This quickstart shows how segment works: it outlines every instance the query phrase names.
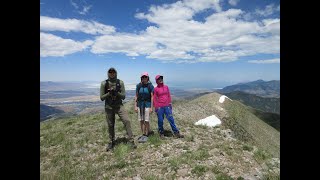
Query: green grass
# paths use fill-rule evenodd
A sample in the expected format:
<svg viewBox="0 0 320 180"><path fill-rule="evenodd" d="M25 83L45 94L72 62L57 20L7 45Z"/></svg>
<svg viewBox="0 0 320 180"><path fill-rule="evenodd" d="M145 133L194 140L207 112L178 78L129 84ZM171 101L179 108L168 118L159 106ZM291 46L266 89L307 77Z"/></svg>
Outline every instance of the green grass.
<svg viewBox="0 0 320 180"><path fill-rule="evenodd" d="M216 165L211 168L211 169L214 174L220 174L221 172L221 170L219 166Z"/></svg>
<svg viewBox="0 0 320 180"><path fill-rule="evenodd" d="M191 135L189 135L185 137L186 140L190 142L195 142L195 138L193 134Z"/></svg>
<svg viewBox="0 0 320 180"><path fill-rule="evenodd" d="M114 154L117 159L119 160L124 159L127 155L129 151L129 149L128 145L122 144L118 144L120 145L115 146L114 150Z"/></svg>
<svg viewBox="0 0 320 180"><path fill-rule="evenodd" d="M275 174L269 173L270 174L266 174L260 179L265 180L280 180L280 175L279 174Z"/></svg>
<svg viewBox="0 0 320 180"><path fill-rule="evenodd" d="M216 176L216 180L233 180L233 178L224 173L221 173Z"/></svg>
<svg viewBox="0 0 320 180"><path fill-rule="evenodd" d="M260 148L266 151L275 157L280 157L280 133L275 129L260 119L249 111L247 107L236 101L232 101L232 103L227 101L225 104L226 109L229 114L228 118L224 119L225 125L233 131L235 135L238 139L250 144L255 144Z"/></svg>
<svg viewBox="0 0 320 180"><path fill-rule="evenodd" d="M192 151L188 151L184 153L179 156L172 158L171 157L168 161L170 167L175 171L177 171L179 168L180 167L185 164L192 164L196 165L197 163L197 161L201 161L205 160L210 156L208 152L208 151L202 149L200 150Z"/></svg>
<svg viewBox="0 0 320 180"><path fill-rule="evenodd" d="M156 147L160 146L163 142L164 144L164 141L160 139L160 137L156 134L154 135L152 135L148 137L148 143L149 143L155 146Z"/></svg>
<svg viewBox="0 0 320 180"><path fill-rule="evenodd" d="M271 157L270 156L267 152L266 152L262 150L258 149L258 150L254 152L254 157L258 162L262 162Z"/></svg>
<svg viewBox="0 0 320 180"><path fill-rule="evenodd" d="M243 150L251 152L253 149L253 147L249 145L247 145L246 144L242 146Z"/></svg>
<svg viewBox="0 0 320 180"><path fill-rule="evenodd" d="M192 170L191 172L194 174L195 174L199 177L203 175L204 173L208 171L208 168L206 166L200 165L196 165Z"/></svg>

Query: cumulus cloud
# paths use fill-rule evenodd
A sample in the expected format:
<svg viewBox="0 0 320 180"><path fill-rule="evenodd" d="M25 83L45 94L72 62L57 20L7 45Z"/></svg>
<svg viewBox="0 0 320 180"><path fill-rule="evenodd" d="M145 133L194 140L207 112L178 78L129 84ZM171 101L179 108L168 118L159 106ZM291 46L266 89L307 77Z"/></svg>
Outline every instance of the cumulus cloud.
<svg viewBox="0 0 320 180"><path fill-rule="evenodd" d="M263 31L272 33L272 34L280 36L280 19L267 19L263 20L264 27Z"/></svg>
<svg viewBox="0 0 320 180"><path fill-rule="evenodd" d="M264 9L259 9L259 8L255 10L255 13L261 16L265 16L264 17L274 14L276 11L280 11L280 4L277 8L274 4L269 4L271 5L267 5Z"/></svg>
<svg viewBox="0 0 320 180"><path fill-rule="evenodd" d="M81 42L76 41L69 39L64 39L55 35L41 32L40 35L40 56L42 57L55 56L63 56L77 52L82 51L90 46L93 42L93 41L88 40Z"/></svg>
<svg viewBox="0 0 320 180"><path fill-rule="evenodd" d="M156 50L156 46L153 41L144 36L137 35L131 34L118 34L116 35L106 35L98 37L97 37L95 42L91 49L91 52L97 54L114 52L117 53L123 53L127 55L128 56L137 56L140 54L147 54L148 52Z"/></svg>
<svg viewBox="0 0 320 180"><path fill-rule="evenodd" d="M115 28L112 26L105 25L94 21L88 21L73 19L63 19L55 18L44 16L40 16L40 30L43 31L54 31L75 32L83 32L89 34L95 35L102 34L109 34L115 32Z"/></svg>
<svg viewBox="0 0 320 180"><path fill-rule="evenodd" d="M215 11L220 12L222 11L222 9L219 3L220 3L220 0L183 0L185 1L177 2L183 6L193 9L193 11L198 12L206 9L213 8ZM173 5L177 4L177 3L173 4Z"/></svg>
<svg viewBox="0 0 320 180"><path fill-rule="evenodd" d="M140 19L144 18L158 26L150 26L143 32L138 35L132 34L120 35L118 34L99 37L96 42L92 47L92 53L122 52L130 56L144 55L148 58L163 60L177 60L173 62L194 62L193 60L204 62L212 62L214 61L227 62L238 60L240 56L245 56L254 55L258 53L278 53L280 48L279 37L272 35L280 31L279 27L280 19L268 19L261 23L255 22L248 22L241 18L245 12L239 9L231 9L210 15L205 20L205 22L199 22L192 19L196 11L189 8L181 2L170 6L168 5L157 7L151 7L149 13L145 14L139 13L135 16ZM171 12L178 12L178 15L172 18ZM197 10L202 9L198 5Z"/></svg>
<svg viewBox="0 0 320 180"><path fill-rule="evenodd" d="M280 59L278 58L274 59L264 60L254 60L248 61L249 63L264 64L269 64L280 63Z"/></svg>
<svg viewBox="0 0 320 180"><path fill-rule="evenodd" d="M240 0L229 0L228 3L233 6L236 6Z"/></svg>
<svg viewBox="0 0 320 180"><path fill-rule="evenodd" d="M185 63L206 62L229 62L238 60L239 57L252 56L260 53L267 54L278 54L280 50L280 19L265 19L261 21L249 21L245 17L250 13L237 9L230 9L223 11L219 4L219 1L205 0L186 0L182 1L178 1L172 4L166 4L158 6L151 6L147 12L135 14L136 19L146 20L152 24L143 31L136 33L125 33L115 32L115 28L98 23L100 26L95 25L91 22L72 19L60 19L44 17L41 30L79 31L94 35L97 35L91 47L90 51L95 54L122 53L132 58L142 55L147 58L159 60L165 62ZM213 9L213 13L204 18L204 21L198 21L194 19L196 15L203 12L208 9ZM108 27L104 32L98 27ZM48 22L54 22L54 26Z"/></svg>

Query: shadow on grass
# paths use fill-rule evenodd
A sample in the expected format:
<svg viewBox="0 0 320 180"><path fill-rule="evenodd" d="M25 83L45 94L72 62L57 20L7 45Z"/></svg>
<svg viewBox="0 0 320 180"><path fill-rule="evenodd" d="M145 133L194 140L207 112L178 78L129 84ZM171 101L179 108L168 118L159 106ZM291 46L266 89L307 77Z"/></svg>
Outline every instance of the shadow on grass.
<svg viewBox="0 0 320 180"><path fill-rule="evenodd" d="M172 131L170 130L168 130L164 129L164 136L169 137L174 137L174 135ZM152 136L159 136L159 133L157 132L155 133L154 131L150 131L152 132L149 132L149 137Z"/></svg>
<svg viewBox="0 0 320 180"><path fill-rule="evenodd" d="M174 135L172 131L168 130L164 130L164 136L169 137L173 137Z"/></svg>
<svg viewBox="0 0 320 180"><path fill-rule="evenodd" d="M129 139L125 137L118 137L120 138L116 138L114 142L115 144L116 145L122 144L120 143L127 144L129 141Z"/></svg>

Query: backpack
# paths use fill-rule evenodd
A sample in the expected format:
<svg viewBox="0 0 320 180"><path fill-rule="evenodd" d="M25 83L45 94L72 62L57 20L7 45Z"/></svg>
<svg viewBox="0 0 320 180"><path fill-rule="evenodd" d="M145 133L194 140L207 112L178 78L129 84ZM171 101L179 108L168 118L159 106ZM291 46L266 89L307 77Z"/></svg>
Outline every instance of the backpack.
<svg viewBox="0 0 320 180"><path fill-rule="evenodd" d="M117 92L121 92L121 88L120 81L119 79L116 79L116 87L115 91ZM109 88L109 79L107 79L106 82L105 89L105 93L107 93Z"/></svg>
<svg viewBox="0 0 320 180"><path fill-rule="evenodd" d="M139 93L141 88L143 85L142 83L139 83L137 90L138 94L138 98L137 101L146 101L150 102L149 101L151 102L151 85L153 84L149 83L147 85L148 90L149 94L148 97L146 97Z"/></svg>
<svg viewBox="0 0 320 180"><path fill-rule="evenodd" d="M108 98L107 97L105 102L106 106L107 104L112 107L117 106L122 104L122 99L113 97L112 98L113 94L112 96ZM116 87L114 92L112 92L112 94L115 93L121 92L121 88L120 81L118 78L116 81ZM105 88L105 93L107 93L109 88L109 81L107 78Z"/></svg>

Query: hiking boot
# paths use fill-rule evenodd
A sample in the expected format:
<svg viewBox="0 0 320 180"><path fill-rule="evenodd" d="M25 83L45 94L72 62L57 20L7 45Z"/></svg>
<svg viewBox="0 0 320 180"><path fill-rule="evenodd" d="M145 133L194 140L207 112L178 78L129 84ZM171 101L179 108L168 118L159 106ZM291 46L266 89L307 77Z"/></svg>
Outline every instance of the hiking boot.
<svg viewBox="0 0 320 180"><path fill-rule="evenodd" d="M107 151L109 151L113 149L115 145L115 143L113 142L111 142L107 145L106 150Z"/></svg>
<svg viewBox="0 0 320 180"><path fill-rule="evenodd" d="M160 139L165 139L165 138L164 134L160 134Z"/></svg>
<svg viewBox="0 0 320 180"><path fill-rule="evenodd" d="M176 132L174 133L175 137L180 138L184 138L184 135L183 135L178 132Z"/></svg>

